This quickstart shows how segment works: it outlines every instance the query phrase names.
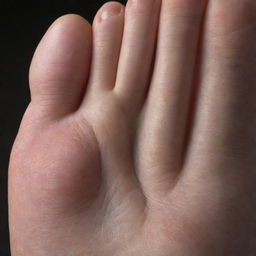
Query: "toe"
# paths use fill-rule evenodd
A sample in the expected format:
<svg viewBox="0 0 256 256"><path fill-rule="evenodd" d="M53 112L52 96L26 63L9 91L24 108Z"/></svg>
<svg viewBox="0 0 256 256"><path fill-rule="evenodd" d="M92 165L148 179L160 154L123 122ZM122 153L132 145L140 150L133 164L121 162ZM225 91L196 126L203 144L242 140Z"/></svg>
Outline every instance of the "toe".
<svg viewBox="0 0 256 256"><path fill-rule="evenodd" d="M91 91L101 89L106 90L113 89L115 84L117 68L119 57L120 49L122 41L123 28L124 20L124 7L120 4L116 2L109 2L104 5L98 12L94 20L93 25L93 49L92 64L90 78L88 87Z"/></svg>
<svg viewBox="0 0 256 256"><path fill-rule="evenodd" d="M159 20L159 16L161 1L159 0L130 0L126 6L124 34L123 39L119 63L115 90L122 99L128 103L132 102L134 107L143 101L148 88L149 81L151 77L150 75L156 40L156 34Z"/></svg>
<svg viewBox="0 0 256 256"><path fill-rule="evenodd" d="M41 41L34 55L30 69L30 84L33 107L37 108L45 116L51 119L60 118L76 110L80 103L84 90L90 66L91 50L91 26L84 19L77 15L65 15L54 22Z"/></svg>
<svg viewBox="0 0 256 256"><path fill-rule="evenodd" d="M190 0L163 0L162 4L159 29L158 41L154 71L147 101L145 107L145 114L143 118L143 124L141 132L143 135L139 146L139 150L141 154L139 161L139 174L140 178L144 183L144 191L151 191L155 188L162 190L172 187L174 181L182 166L182 157L188 110L191 89L193 82L194 74L200 31L200 27L205 9L206 1Z"/></svg>
<svg viewBox="0 0 256 256"><path fill-rule="evenodd" d="M209 8L207 13L204 40L204 47L202 57L202 70L200 73L200 90L198 94L198 99L195 112L194 125L189 148L187 166L199 165L205 168L195 168L198 172L202 171L206 173L208 169L210 175L232 175L240 168L243 174L247 168L255 171L256 157L255 151L256 145L256 138L255 134L256 124L255 116L256 106L256 67L255 63L256 49L256 38L255 34L256 28L256 6L254 0L241 1L237 0L224 1L219 0L215 1L210 1ZM217 172L224 169L218 165L226 163L225 169L229 169L233 171ZM229 10L232 5L232 11Z"/></svg>

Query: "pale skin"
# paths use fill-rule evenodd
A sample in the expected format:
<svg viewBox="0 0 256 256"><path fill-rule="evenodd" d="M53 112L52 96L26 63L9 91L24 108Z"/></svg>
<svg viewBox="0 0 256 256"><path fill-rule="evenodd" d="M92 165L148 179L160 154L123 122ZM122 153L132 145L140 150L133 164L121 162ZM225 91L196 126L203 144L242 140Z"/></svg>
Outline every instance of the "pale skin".
<svg viewBox="0 0 256 256"><path fill-rule="evenodd" d="M92 26L78 15L66 15L55 21L41 41L32 60L30 74L31 101L24 116L11 156L9 174L10 231L12 256L201 256L251 256L256 254L256 70L256 4L254 0L129 0L126 7L114 2L107 3L98 11Z"/></svg>

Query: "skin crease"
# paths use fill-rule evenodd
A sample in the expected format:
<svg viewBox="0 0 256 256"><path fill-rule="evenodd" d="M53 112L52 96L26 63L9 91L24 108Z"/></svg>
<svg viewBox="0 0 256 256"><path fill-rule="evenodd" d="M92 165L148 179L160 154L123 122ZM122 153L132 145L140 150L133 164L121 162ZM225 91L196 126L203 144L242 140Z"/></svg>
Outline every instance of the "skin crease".
<svg viewBox="0 0 256 256"><path fill-rule="evenodd" d="M256 107L256 72L255 68L256 44L256 5L254 0L161 0L129 0L125 7L118 3L107 3L98 11L92 26L78 15L67 15L60 18L50 27L37 48L30 67L31 102L25 113L11 154L9 170L9 206L10 232L12 256L152 256L256 256L256 177L255 173L256 159L255 113Z"/></svg>

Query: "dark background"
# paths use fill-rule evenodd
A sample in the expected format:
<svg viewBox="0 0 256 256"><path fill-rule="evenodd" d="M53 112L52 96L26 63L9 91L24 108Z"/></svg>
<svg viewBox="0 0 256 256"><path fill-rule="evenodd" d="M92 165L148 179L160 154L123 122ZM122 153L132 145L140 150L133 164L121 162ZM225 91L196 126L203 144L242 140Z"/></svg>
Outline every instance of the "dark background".
<svg viewBox="0 0 256 256"><path fill-rule="evenodd" d="M7 202L7 173L10 151L18 129L22 116L29 101L28 78L28 72L30 63L35 49L41 38L51 23L60 16L69 13L75 13L79 14L91 22L98 8L107 1L102 0L86 0L82 1L70 0L64 0L60 1L52 0L36 1L32 2L28 1L13 1L11 0L5 3L4 1L0 3L0 76L0 176L0 256L10 256L9 248ZM124 4L127 1L118 1Z"/></svg>

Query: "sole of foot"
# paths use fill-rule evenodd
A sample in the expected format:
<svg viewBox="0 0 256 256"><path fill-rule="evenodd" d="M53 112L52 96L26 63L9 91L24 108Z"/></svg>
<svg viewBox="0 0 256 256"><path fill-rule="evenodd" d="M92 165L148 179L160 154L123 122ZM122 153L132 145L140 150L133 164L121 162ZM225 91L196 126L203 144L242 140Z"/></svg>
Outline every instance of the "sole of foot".
<svg viewBox="0 0 256 256"><path fill-rule="evenodd" d="M92 255L147 256L186 255L229 256L252 255L256 254L255 237L256 222L255 211L256 120L255 116L256 102L255 71L256 41L256 6L253 0L240 1L204 0L129 0L126 7L116 2L107 3L98 11L92 26L79 15L65 15L53 23L38 46L31 64L30 73L31 101L24 116L11 156L9 174L10 231L12 256Z"/></svg>

